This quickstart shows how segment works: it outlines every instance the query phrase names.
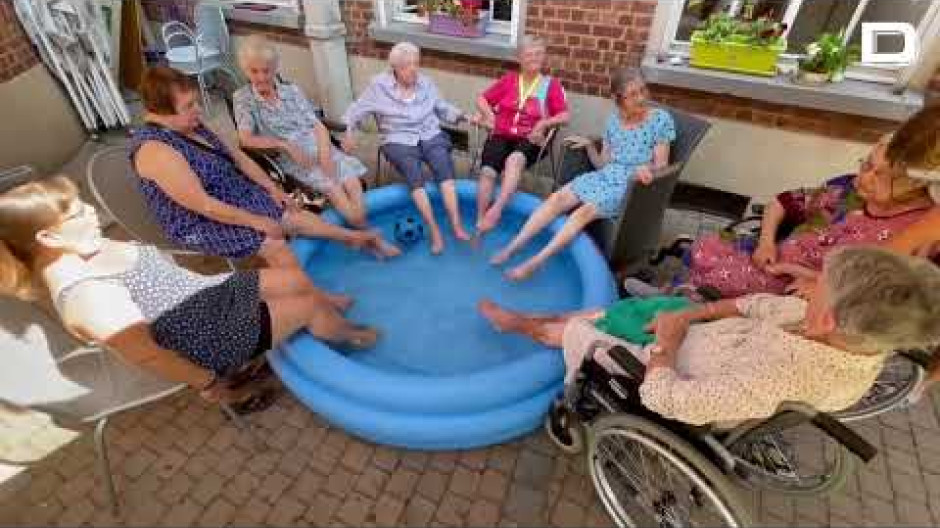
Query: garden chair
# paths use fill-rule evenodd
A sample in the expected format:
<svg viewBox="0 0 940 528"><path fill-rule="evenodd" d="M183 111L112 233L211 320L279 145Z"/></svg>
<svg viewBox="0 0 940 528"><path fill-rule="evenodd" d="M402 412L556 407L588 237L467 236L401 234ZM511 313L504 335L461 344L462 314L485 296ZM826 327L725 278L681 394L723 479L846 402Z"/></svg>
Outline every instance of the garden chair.
<svg viewBox="0 0 940 528"><path fill-rule="evenodd" d="M672 108L661 107L669 111L675 121L677 136L670 149L670 164L656 173L654 182L649 185L631 185L623 201L620 214L615 218L598 220L589 225L587 230L616 272L627 274L637 267L646 263L659 248L663 219L673 191L687 162L711 125L705 120ZM561 163L559 186L563 186L579 175L594 169L584 149L575 149L565 147Z"/></svg>

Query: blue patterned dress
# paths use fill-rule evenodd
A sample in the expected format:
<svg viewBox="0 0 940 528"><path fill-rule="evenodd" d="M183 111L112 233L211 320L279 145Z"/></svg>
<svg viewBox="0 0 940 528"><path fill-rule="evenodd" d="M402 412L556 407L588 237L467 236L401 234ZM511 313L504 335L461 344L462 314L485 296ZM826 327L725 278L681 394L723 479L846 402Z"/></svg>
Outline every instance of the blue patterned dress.
<svg viewBox="0 0 940 528"><path fill-rule="evenodd" d="M570 189L582 202L595 205L600 216L604 218L613 218L619 214L622 202L637 167L651 163L655 147L660 144L668 144L675 140L676 136L674 121L668 112L658 108L650 111L647 118L642 124L628 129L623 127L616 112L608 118L604 140L611 152L611 161L603 167L575 178L570 184Z"/></svg>
<svg viewBox="0 0 940 528"><path fill-rule="evenodd" d="M274 201L266 191L243 174L218 137L208 129L201 127L196 131L212 148L163 127L147 124L135 130L129 148L129 155L136 171L134 159L139 148L148 141L156 141L170 146L186 159L207 194L231 206L280 222L284 209ZM266 235L249 227L221 223L206 217L181 205L171 198L154 182L138 175L139 186L152 213L170 240L198 252L232 258L239 258L257 254Z"/></svg>

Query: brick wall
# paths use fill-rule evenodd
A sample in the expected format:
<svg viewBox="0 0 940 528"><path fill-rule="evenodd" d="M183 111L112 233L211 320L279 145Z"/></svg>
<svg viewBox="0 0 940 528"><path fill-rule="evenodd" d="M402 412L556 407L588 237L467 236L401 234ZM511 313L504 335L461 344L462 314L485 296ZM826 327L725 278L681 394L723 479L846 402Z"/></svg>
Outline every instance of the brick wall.
<svg viewBox="0 0 940 528"><path fill-rule="evenodd" d="M35 66L39 62L39 58L15 13L12 2L0 0L0 83L6 82Z"/></svg>
<svg viewBox="0 0 940 528"><path fill-rule="evenodd" d="M642 61L656 6L656 0L612 1L608 0L528 0L526 31L542 36L549 42L550 70L563 81L569 91L598 96L607 96L611 69L621 65L637 66ZM656 85L651 87L655 99L669 105L706 115L752 123L757 125L867 142L872 142L896 127L895 123L883 120L769 103L750 99ZM373 0L344 0L341 4L349 33L347 45L350 53L373 58L384 58L390 45L370 40L367 27L373 18ZM426 49L423 53L423 65L434 68L495 78L513 64ZM940 91L940 74L934 80L935 88Z"/></svg>

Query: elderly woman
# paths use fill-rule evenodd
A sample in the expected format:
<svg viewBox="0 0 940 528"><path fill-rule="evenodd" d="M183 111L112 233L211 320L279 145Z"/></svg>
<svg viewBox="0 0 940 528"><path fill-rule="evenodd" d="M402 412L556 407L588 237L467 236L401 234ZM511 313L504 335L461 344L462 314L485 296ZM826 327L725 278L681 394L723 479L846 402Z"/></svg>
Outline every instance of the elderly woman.
<svg viewBox="0 0 940 528"><path fill-rule="evenodd" d="M170 239L184 246L206 254L237 258L257 255L273 266L299 266L285 241L287 235L330 238L360 248L366 248L381 256L393 255L396 249L372 231L346 229L326 222L314 214L297 208L286 194L278 188L265 172L237 147L229 146L203 124L198 94L190 79L182 73L167 67L158 67L146 71L141 88L145 108L144 125L135 130L129 152L132 163L139 177L140 188L152 212Z"/></svg>
<svg viewBox="0 0 940 528"><path fill-rule="evenodd" d="M445 206L455 237L463 241L471 240L462 224L455 186L455 167L452 156L452 146L448 136L440 128L441 121L455 124L468 118L462 111L441 97L433 80L419 72L420 50L414 44L403 42L392 47L388 58L390 70L375 77L359 98L348 109L343 118L348 128L343 141L344 150L351 152L357 147L356 132L368 116L374 116L382 137L381 149L385 157L407 181L415 204L431 234L431 252L438 255L444 250L444 239L434 216L432 207L424 186L428 182L422 165L427 164L430 169L432 180L440 184Z"/></svg>
<svg viewBox="0 0 940 528"><path fill-rule="evenodd" d="M539 37L525 36L518 53L519 71L507 73L487 89L476 101L480 114L473 120L491 129L492 133L483 147L477 203L477 228L479 233L485 233L497 225L506 206L518 187L524 169L531 167L538 159L539 153L546 144L548 131L557 126L567 123L570 118L564 89L558 79L544 74L546 45ZM490 205L496 180L502 173L502 184L498 198Z"/></svg>
<svg viewBox="0 0 940 528"><path fill-rule="evenodd" d="M648 106L648 91L639 69L629 68L616 71L612 79L612 93L616 109L607 120L602 149L598 151L593 141L580 137L567 138L574 147L587 148L591 162L598 170L578 176L566 186L552 194L530 217L513 240L490 260L495 265L503 264L557 217L574 209L562 228L541 251L506 274L511 280L521 280L527 278L549 258L570 243L589 223L598 218L610 218L619 214L620 206L629 187L635 180L645 185L652 182L654 171L665 167L669 160L670 144L677 137L672 116L664 110Z"/></svg>
<svg viewBox="0 0 940 528"><path fill-rule="evenodd" d="M921 219L932 205L924 183L909 177L904 166L890 161L886 156L888 137L876 144L866 159L862 160L857 174L842 176L831 180L820 189L791 191L780 194L765 210L759 237L752 248L746 236L732 239L718 235L707 236L695 242L692 247L689 281L696 287L712 287L724 297L734 297L750 293L783 293L790 287L798 288L821 269L825 255L834 248L847 245L881 243ZM784 228L791 232L781 242L777 239Z"/></svg>
<svg viewBox="0 0 940 528"><path fill-rule="evenodd" d="M247 270L211 276L196 274L181 267L153 247L103 238L95 209L80 199L74 185L64 175L19 186L0 195L0 293L36 301L51 298L64 326L81 340L108 346L123 358L165 379L190 385L207 400L231 403L238 412L258 411L271 403L270 392L256 390L252 383L236 389L231 382L242 375L242 370L272 347L303 328L322 339L353 348L371 347L378 333L345 320L338 307L324 300L322 294L311 287L300 270Z"/></svg>
<svg viewBox="0 0 940 528"><path fill-rule="evenodd" d="M484 301L479 308L498 331L520 333L551 347L564 348L568 382L577 371L592 341L605 343L596 358L611 371L619 370L609 357L608 350L615 343L625 347L647 366L639 394L645 407L667 418L695 425L771 417L782 402L795 401L807 403L824 412L840 411L854 404L868 391L880 372L885 358L894 350L940 342L940 270L926 261L873 248L845 248L830 255L806 302L799 298L759 294L660 313L649 323L650 345L642 346L621 339L616 322L636 299L625 300L605 311L598 310L555 316L532 316L509 311ZM604 322L604 333L595 328Z"/></svg>
<svg viewBox="0 0 940 528"><path fill-rule="evenodd" d="M260 35L252 35L243 40L238 51L239 66L251 83L234 93L234 116L237 126L240 143L244 147L274 151L281 166L287 174L302 184L325 195L336 210L354 227L367 228L367 220L360 177L369 171L361 161L344 153L332 145L328 129L319 121L314 107L297 85L280 82L277 77L279 58L275 47Z"/></svg>

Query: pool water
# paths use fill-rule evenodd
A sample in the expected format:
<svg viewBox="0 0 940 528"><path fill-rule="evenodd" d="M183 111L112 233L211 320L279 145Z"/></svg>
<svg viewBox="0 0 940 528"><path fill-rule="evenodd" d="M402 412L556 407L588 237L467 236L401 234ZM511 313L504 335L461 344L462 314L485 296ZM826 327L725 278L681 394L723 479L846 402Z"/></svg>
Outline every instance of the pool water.
<svg viewBox="0 0 940 528"><path fill-rule="evenodd" d="M472 372L489 368L515 358L535 353L544 348L523 337L496 332L480 314L476 306L481 299L489 299L511 309L549 313L578 309L581 298L580 274L568 252L557 255L527 281L515 283L504 278L504 271L534 253L548 241L548 234L540 236L505 266L496 267L489 264L489 258L510 240L526 219L519 213L507 212L499 228L489 233L477 248L454 237L441 205L436 203L437 219L445 235L446 248L442 255L431 256L428 236L411 246L400 245L403 255L383 262L367 254L333 243L325 244L306 261L305 268L316 284L330 291L351 295L356 301L348 316L358 323L372 325L380 330L382 336L374 349L350 353L350 359L391 372L444 375ZM371 219L373 225L390 241L394 241L393 232L396 221L407 216L421 219L416 209L411 206L400 210L382 213ZM475 221L476 212L463 204L461 212L468 231Z"/></svg>

